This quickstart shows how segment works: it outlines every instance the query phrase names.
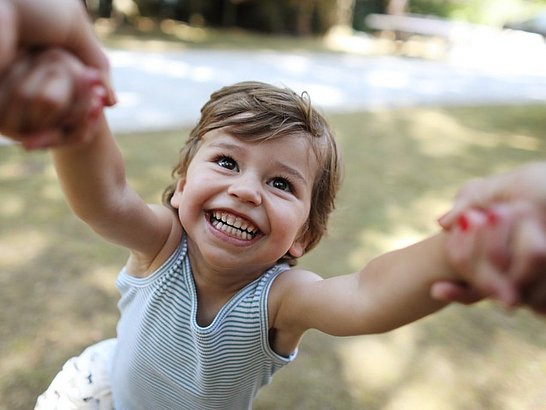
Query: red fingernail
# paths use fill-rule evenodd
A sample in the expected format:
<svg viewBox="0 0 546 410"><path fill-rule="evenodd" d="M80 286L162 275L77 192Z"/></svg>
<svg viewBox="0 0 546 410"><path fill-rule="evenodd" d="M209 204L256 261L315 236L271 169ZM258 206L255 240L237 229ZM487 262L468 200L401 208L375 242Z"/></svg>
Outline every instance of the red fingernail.
<svg viewBox="0 0 546 410"><path fill-rule="evenodd" d="M106 106L108 101L108 97L106 89L102 86L94 86L93 90L94 98L104 106Z"/></svg>
<svg viewBox="0 0 546 410"><path fill-rule="evenodd" d="M470 225L468 218L467 219L466 215L462 214L463 215L460 215L457 221L457 223L459 227L462 231L466 231L469 229Z"/></svg>
<svg viewBox="0 0 546 410"><path fill-rule="evenodd" d="M487 223L491 225L495 225L499 221L499 217L497 213L491 209L488 209L486 213L487 219Z"/></svg>

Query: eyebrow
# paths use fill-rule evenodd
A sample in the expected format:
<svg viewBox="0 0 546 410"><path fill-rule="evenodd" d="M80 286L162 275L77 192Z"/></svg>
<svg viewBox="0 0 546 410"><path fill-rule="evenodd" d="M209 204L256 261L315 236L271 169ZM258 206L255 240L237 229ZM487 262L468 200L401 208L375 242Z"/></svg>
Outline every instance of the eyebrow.
<svg viewBox="0 0 546 410"><path fill-rule="evenodd" d="M296 169L288 165L278 161L275 161L275 166L279 167L282 171L290 175L295 178L300 180L305 183L307 181L305 177Z"/></svg>
<svg viewBox="0 0 546 410"><path fill-rule="evenodd" d="M210 145L210 147L214 148L218 148L230 150L241 151L242 149L242 147L236 144L224 142L215 142Z"/></svg>

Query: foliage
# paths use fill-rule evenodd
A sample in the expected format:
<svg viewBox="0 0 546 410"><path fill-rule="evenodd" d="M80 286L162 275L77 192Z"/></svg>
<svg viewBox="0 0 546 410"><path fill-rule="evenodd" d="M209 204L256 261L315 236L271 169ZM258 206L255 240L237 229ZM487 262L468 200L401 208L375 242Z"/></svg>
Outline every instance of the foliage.
<svg viewBox="0 0 546 410"><path fill-rule="evenodd" d="M168 18L186 22L195 25L205 25L211 27L237 27L261 32L299 35L322 34L338 22L341 9L349 3L352 13L353 28L363 31L365 16L371 13L385 13L394 5L410 13L429 15L450 19L455 19L484 24L501 24L505 21L517 17L524 17L546 6L546 0L498 0L494 1L470 0L316 0L87 0L88 7L96 16L103 17L112 15L112 8L123 3L132 2L136 5L141 16L157 19Z"/></svg>
<svg viewBox="0 0 546 410"><path fill-rule="evenodd" d="M523 15L531 13L546 6L546 0L498 0L494 1L466 0L409 0L409 11L418 14L432 15L450 19L454 19L483 24L501 24L505 21L513 18L518 15Z"/></svg>

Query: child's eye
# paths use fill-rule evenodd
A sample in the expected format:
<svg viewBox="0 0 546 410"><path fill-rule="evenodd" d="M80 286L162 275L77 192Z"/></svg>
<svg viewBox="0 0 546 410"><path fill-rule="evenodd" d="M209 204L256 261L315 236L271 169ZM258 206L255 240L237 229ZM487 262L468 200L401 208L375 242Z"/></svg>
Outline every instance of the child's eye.
<svg viewBox="0 0 546 410"><path fill-rule="evenodd" d="M215 161L219 166L227 169L232 170L238 171L238 166L234 159L230 157L226 156L220 156L220 157L215 160Z"/></svg>
<svg viewBox="0 0 546 410"><path fill-rule="evenodd" d="M287 179L279 177L277 177L272 179L268 184L274 188L282 190L288 192L292 192L292 186L290 182Z"/></svg>

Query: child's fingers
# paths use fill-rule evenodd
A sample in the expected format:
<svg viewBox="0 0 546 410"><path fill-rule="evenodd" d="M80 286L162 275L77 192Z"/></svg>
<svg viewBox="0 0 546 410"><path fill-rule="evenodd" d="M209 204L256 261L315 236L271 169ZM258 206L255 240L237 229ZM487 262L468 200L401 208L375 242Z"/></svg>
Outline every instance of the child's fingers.
<svg viewBox="0 0 546 410"><path fill-rule="evenodd" d="M90 115L81 122L76 128L72 129L66 129L64 134L63 139L58 145L66 145L78 143L84 143L90 140L97 125L100 116L104 114L102 110L103 106L103 102L101 101L93 115Z"/></svg>
<svg viewBox="0 0 546 410"><path fill-rule="evenodd" d="M67 76L65 71L53 66L42 70L35 70L26 83L22 91L22 98L28 101L23 130L28 131L36 131L49 128L59 123L66 110L70 108L73 92L72 80Z"/></svg>
<svg viewBox="0 0 546 410"><path fill-rule="evenodd" d="M96 119L104 106L107 95L107 91L101 84L96 70L92 69L87 69L77 80L74 90L73 103L71 108L63 122L63 125L70 128L78 126L83 121Z"/></svg>
<svg viewBox="0 0 546 410"><path fill-rule="evenodd" d="M43 131L21 135L19 139L23 147L27 150L32 150L48 148L54 146L61 144L63 140L63 131L60 129L52 129Z"/></svg>
<svg viewBox="0 0 546 410"><path fill-rule="evenodd" d="M484 296L478 290L469 287L463 283L447 281L439 281L432 285L430 294L433 299L444 302L455 302L463 304L471 304L480 301Z"/></svg>
<svg viewBox="0 0 546 410"><path fill-rule="evenodd" d="M32 133L21 135L18 139L26 150L33 150L58 147L77 143L81 143L89 140L91 136L96 123L94 120L86 119L75 129L64 129L60 127Z"/></svg>

